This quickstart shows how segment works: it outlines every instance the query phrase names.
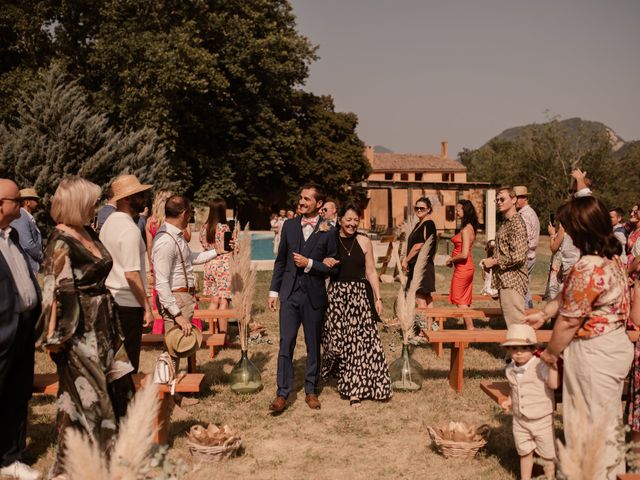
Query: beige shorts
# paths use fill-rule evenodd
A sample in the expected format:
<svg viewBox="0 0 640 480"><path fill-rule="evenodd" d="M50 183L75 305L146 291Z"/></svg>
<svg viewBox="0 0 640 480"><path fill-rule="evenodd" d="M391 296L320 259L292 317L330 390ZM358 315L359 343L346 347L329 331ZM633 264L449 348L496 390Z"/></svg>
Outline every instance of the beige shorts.
<svg viewBox="0 0 640 480"><path fill-rule="evenodd" d="M525 456L535 450L540 457L547 460L556 458L555 437L553 427L553 413L539 419L531 420L513 415L513 433L516 449L520 456Z"/></svg>

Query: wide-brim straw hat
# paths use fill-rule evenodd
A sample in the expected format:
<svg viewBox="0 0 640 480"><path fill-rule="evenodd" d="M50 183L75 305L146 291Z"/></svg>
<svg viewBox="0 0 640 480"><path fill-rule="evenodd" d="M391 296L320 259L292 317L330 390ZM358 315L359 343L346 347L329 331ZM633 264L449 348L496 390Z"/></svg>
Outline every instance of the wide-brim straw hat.
<svg viewBox="0 0 640 480"><path fill-rule="evenodd" d="M113 194L112 201L116 201L147 190L153 188L153 185L141 184L136 176L131 174L119 175L112 183L111 187Z"/></svg>
<svg viewBox="0 0 640 480"><path fill-rule="evenodd" d="M501 344L503 346L535 346L537 343L537 339L535 331L531 326L524 324L513 324L508 327L506 341Z"/></svg>
<svg viewBox="0 0 640 480"><path fill-rule="evenodd" d="M202 342L203 336L201 331L197 327L192 327L190 335L186 336L183 332L182 328L178 326L173 326L165 335L164 339L169 355L175 358L179 358L188 357L197 352Z"/></svg>
<svg viewBox="0 0 640 480"><path fill-rule="evenodd" d="M529 196L527 187L525 186L515 186L513 189L516 196L516 197L523 196L527 197Z"/></svg>
<svg viewBox="0 0 640 480"><path fill-rule="evenodd" d="M34 188L26 188L20 190L20 198L23 199L33 199L40 200L40 196L39 196Z"/></svg>

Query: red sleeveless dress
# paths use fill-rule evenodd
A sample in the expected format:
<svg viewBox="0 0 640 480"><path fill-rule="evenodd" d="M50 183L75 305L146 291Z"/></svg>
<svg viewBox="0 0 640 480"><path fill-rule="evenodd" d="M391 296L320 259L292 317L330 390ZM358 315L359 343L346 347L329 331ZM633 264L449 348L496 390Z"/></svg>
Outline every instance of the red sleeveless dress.
<svg viewBox="0 0 640 480"><path fill-rule="evenodd" d="M470 250L466 261L455 263L454 270L450 286L449 301L451 304L462 305L471 305L472 301L473 283L475 268ZM454 245L454 249L452 253L452 257L461 253L462 249L462 236L460 232L451 239Z"/></svg>

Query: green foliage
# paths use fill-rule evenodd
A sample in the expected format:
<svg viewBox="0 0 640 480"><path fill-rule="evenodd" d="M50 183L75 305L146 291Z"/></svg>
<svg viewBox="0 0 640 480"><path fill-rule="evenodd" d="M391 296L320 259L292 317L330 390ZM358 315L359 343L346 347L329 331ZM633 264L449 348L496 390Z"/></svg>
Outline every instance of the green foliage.
<svg viewBox="0 0 640 480"><path fill-rule="evenodd" d="M126 133L114 129L109 126L106 115L97 113L89 105L86 95L76 82L67 82L66 77L58 65L54 65L40 75L35 84L35 92L31 97L23 96L15 120L15 126L0 125L0 176L14 179L21 187L34 186L43 197L46 206L61 179L69 175L80 175L104 187L108 185L113 178L122 173L134 173L144 182L152 183L159 188L175 188L180 186L173 178L165 150L154 131L146 128Z"/></svg>
<svg viewBox="0 0 640 480"><path fill-rule="evenodd" d="M9 35L7 62L0 60L0 93L8 93L0 102L0 120L13 124L16 104L38 69L54 60L89 93L90 101L108 116L111 125L122 130L155 129L165 147L172 167L190 194L203 203L219 195L233 205L249 209L256 205L265 209L285 201L288 194L309 178L325 181L331 195L344 197L346 185L364 180L368 166L361 152L355 152L361 144L355 133L356 115L335 113L332 100L299 91L308 75L309 63L315 59L315 47L297 31L289 0L210 0L141 2L137 0L69 0L64 2L27 0L18 6L0 6L0 19ZM310 166L303 165L304 161L318 162Z"/></svg>
<svg viewBox="0 0 640 480"><path fill-rule="evenodd" d="M540 216L542 229L546 227L545 221L568 197L572 170L578 168L585 170L592 181L594 193L610 205L627 205L621 194L627 186L620 179L629 173L627 169L633 161L637 162L639 158L636 154L624 159L614 159L609 135L606 131L593 128L592 121L583 129L574 121L570 124L553 120L547 123L508 130L510 134L496 137L477 150L464 150L460 155L461 162L468 168L469 180L487 181L507 185L526 185L530 193L530 203Z"/></svg>

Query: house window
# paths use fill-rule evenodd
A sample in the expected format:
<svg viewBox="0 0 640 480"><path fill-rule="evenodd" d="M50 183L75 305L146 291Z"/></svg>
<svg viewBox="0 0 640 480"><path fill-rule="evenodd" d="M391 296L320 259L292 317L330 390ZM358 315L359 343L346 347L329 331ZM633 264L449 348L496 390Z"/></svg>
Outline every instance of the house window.
<svg viewBox="0 0 640 480"><path fill-rule="evenodd" d="M454 173L450 173L450 181L453 182L455 181L455 175Z"/></svg>
<svg viewBox="0 0 640 480"><path fill-rule="evenodd" d="M455 221L456 217L455 216L455 206L453 205L447 205L445 208L445 218L447 222L451 222Z"/></svg>
<svg viewBox="0 0 640 480"><path fill-rule="evenodd" d="M450 180L450 174L448 173L443 173L442 176L442 181L445 182L449 182Z"/></svg>
<svg viewBox="0 0 640 480"><path fill-rule="evenodd" d="M423 179L423 174L421 173L415 173L415 181L422 181Z"/></svg>
<svg viewBox="0 0 640 480"><path fill-rule="evenodd" d="M401 181L407 181L409 180L409 176L408 173L402 173L400 176Z"/></svg>
<svg viewBox="0 0 640 480"><path fill-rule="evenodd" d="M385 172L384 177L385 175L385 180L393 180L394 174L391 172Z"/></svg>

